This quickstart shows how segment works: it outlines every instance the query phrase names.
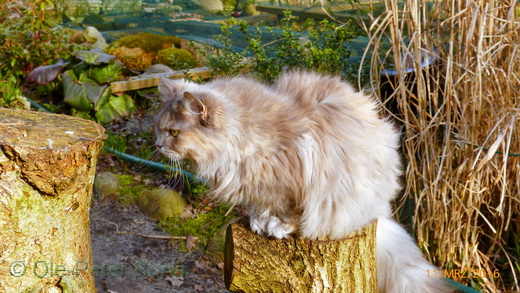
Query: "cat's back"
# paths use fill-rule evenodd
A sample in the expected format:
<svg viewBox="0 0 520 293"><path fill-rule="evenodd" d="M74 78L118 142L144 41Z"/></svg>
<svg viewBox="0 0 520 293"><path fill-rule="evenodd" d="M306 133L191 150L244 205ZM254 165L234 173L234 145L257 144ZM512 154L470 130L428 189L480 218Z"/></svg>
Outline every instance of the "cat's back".
<svg viewBox="0 0 520 293"><path fill-rule="evenodd" d="M284 73L272 86L273 90L285 96L292 98L297 105L312 119L318 119L335 120L340 124L354 120L378 124L379 116L377 109L377 105L374 99L354 89L351 85L344 81L339 76L335 76L300 70L295 70Z"/></svg>
<svg viewBox="0 0 520 293"><path fill-rule="evenodd" d="M262 104L274 100L278 100L278 98L274 92L264 83L251 77L245 76L237 76L235 77L225 77L214 80L207 84L208 87L220 93L228 99L236 103L242 103L249 104L247 103Z"/></svg>
<svg viewBox="0 0 520 293"><path fill-rule="evenodd" d="M240 76L236 77L222 78L215 80L208 84L209 87L222 95L227 100L237 105L242 114L249 114L260 119L267 119L282 115L285 116L291 112L290 109L294 107L294 101L290 98L276 91L271 87L264 83L253 78L245 76Z"/></svg>
<svg viewBox="0 0 520 293"><path fill-rule="evenodd" d="M347 89L350 90L349 86L341 81L341 79L337 76L331 76L303 70L294 70L286 72L280 76L272 86L274 90L282 94L295 98L296 101L310 107L315 106L324 100L332 93Z"/></svg>

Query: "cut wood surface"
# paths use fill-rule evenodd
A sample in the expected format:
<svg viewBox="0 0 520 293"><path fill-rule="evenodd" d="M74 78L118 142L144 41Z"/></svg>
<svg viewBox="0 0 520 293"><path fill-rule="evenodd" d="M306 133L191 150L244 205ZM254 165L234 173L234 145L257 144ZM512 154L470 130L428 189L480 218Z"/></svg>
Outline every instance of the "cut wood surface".
<svg viewBox="0 0 520 293"><path fill-rule="evenodd" d="M21 110L0 109L0 292L95 292L89 225L89 215L90 199L98 153L105 137L103 128L94 122L68 116Z"/></svg>
<svg viewBox="0 0 520 293"><path fill-rule="evenodd" d="M243 219L228 226L225 247L225 266L224 270L226 287L233 292L366 292L377 292L376 241L376 222L340 240L311 240L299 238L279 239L266 238L250 231L247 219Z"/></svg>

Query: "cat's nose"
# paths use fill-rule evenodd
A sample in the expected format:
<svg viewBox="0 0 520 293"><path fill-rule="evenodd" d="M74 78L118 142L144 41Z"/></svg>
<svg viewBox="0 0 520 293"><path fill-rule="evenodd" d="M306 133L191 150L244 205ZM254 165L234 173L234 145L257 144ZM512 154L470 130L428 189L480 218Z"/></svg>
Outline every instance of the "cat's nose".
<svg viewBox="0 0 520 293"><path fill-rule="evenodd" d="M159 144L155 144L156 148L160 150L162 147L163 146Z"/></svg>

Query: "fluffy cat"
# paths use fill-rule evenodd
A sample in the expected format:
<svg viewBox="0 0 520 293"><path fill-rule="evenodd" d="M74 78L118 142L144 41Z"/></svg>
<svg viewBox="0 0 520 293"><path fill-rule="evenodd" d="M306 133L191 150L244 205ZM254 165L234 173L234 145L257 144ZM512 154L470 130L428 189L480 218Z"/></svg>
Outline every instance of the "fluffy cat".
<svg viewBox="0 0 520 293"><path fill-rule="evenodd" d="M378 279L380 292L446 292L451 291L442 279L428 277L427 271L436 269L423 256L411 237L391 217L390 203L395 197L400 187L398 177L402 171L398 151L399 135L389 122L379 118L375 102L336 77L298 70L285 73L273 84L269 86L245 77L221 78L202 85L182 80L163 79L159 85L162 106L156 122L157 148L172 160L189 159L195 162L200 176L209 180L212 185L211 195L229 203L249 206L252 230L263 235L283 238L295 233L309 239L326 238L339 239L378 218L377 241Z"/></svg>

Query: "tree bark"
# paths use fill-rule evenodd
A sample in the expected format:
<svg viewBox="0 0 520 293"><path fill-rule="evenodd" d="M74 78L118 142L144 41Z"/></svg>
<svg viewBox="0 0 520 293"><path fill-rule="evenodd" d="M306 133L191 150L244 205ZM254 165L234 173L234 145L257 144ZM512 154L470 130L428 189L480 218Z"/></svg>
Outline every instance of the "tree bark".
<svg viewBox="0 0 520 293"><path fill-rule="evenodd" d="M0 109L0 292L95 292L95 285L92 271L93 267L91 251L89 223L90 198L98 153L105 137L103 128L93 122L69 116L19 110Z"/></svg>
<svg viewBox="0 0 520 293"><path fill-rule="evenodd" d="M224 270L226 287L231 291L240 292L377 292L376 241L376 233L377 221L349 235L343 239L334 241L328 240L312 240L300 238L278 239L267 238L250 231L248 221L243 219L228 226L225 247L225 265Z"/></svg>

